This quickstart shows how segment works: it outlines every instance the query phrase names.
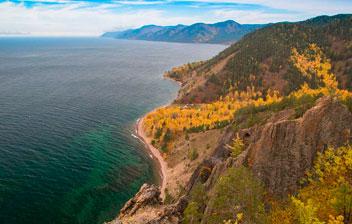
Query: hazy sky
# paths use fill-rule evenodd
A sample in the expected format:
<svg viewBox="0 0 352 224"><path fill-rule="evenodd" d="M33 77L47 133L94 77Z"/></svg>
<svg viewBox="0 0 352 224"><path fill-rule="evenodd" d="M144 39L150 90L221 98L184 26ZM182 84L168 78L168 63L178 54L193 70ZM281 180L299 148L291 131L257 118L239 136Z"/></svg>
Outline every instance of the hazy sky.
<svg viewBox="0 0 352 224"><path fill-rule="evenodd" d="M191 0L187 1L177 0L100 0L36 0L8 1L0 0L0 35L5 36L21 35L44 36L96 36L108 31L120 30L137 27L148 24L166 25L189 24L199 22L212 23L231 19L240 23L253 24L286 21L298 21L320 15L333 15L341 13L352 13L352 0L234 0Z"/></svg>

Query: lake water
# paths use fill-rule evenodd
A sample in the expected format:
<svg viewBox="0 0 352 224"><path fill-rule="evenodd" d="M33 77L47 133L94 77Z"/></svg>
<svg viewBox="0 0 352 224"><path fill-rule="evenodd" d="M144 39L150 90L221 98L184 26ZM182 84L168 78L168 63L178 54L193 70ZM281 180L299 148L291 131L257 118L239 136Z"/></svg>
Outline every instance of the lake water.
<svg viewBox="0 0 352 224"><path fill-rule="evenodd" d="M126 201L133 196L144 182L157 183L158 170L141 142L132 136L137 118L159 106L166 104L174 98L179 87L176 83L163 79L161 73L188 62L210 59L226 47L221 45L169 43L92 38L0 38L0 223L101 223L113 219Z"/></svg>

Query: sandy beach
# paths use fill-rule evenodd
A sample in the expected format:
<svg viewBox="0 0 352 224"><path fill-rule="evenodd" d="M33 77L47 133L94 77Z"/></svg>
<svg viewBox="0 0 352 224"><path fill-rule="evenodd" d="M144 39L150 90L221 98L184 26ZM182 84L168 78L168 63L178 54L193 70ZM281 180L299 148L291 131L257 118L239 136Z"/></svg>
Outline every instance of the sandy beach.
<svg viewBox="0 0 352 224"><path fill-rule="evenodd" d="M154 160L155 158L158 162L161 174L161 180L162 178L161 185L161 198L164 199L165 197L165 189L168 177L168 168L167 164L162 156L162 155L158 149L153 146L150 142L151 142L151 138L146 135L143 129L143 124L145 116L144 116L138 120L137 127L137 134L140 139L145 143L148 149L152 154ZM174 80L167 77L164 77L164 78L177 83L178 83L181 87L182 83ZM166 107L170 105L171 105L171 101L170 103L158 108ZM158 109L157 107L154 111Z"/></svg>
<svg viewBox="0 0 352 224"><path fill-rule="evenodd" d="M144 119L145 117L140 118L137 125L137 134L144 142L149 150L152 154L155 160L156 159L158 161L162 177L161 190L161 198L164 199L165 197L165 188L167 181L168 175L168 168L166 163L159 150L155 148L151 143L150 145L150 137L147 136L143 130L143 125Z"/></svg>

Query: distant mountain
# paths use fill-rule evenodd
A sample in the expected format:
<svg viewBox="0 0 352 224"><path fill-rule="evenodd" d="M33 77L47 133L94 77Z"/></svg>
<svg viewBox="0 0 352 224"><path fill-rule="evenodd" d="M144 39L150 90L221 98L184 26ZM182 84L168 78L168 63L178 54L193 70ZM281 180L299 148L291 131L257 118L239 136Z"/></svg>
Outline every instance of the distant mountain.
<svg viewBox="0 0 352 224"><path fill-rule="evenodd" d="M239 40L248 33L256 29L266 26L266 24L240 24L231 20L212 24L197 23L189 26L182 25L172 26L163 26L149 25L136 29L132 29L124 31L112 32L103 33L102 37L107 37L119 39L145 40L154 41L176 42L191 43L231 43Z"/></svg>

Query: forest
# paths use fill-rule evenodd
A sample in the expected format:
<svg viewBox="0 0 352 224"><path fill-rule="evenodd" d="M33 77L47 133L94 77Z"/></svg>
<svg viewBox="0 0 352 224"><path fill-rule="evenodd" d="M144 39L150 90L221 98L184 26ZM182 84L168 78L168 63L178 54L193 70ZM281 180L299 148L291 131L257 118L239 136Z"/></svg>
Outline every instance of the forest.
<svg viewBox="0 0 352 224"><path fill-rule="evenodd" d="M218 223L237 224L241 223L310 224L347 224L352 222L352 147L347 145L337 148L329 148L323 152L318 153L312 170L305 173L301 180L301 187L296 194L280 199L273 197L253 175L250 171L251 163L246 167L229 168L225 175L215 185L215 191L212 196L206 191L204 185L199 183L194 187L190 195L190 201L184 213L183 223L200 223L200 221L207 223ZM292 120L297 118L314 105L315 100L324 95L335 97L348 106L352 112L352 93L347 90L338 89L338 82L331 70L330 61L316 44L312 44L300 52L296 48L292 49L290 59L292 63L304 76L307 80L316 79L318 86L313 89L308 82L303 84L300 89L284 97L267 97L266 101L259 97L246 105L238 106L234 114L235 120L244 115L248 115L247 125L253 125L253 121L248 121L259 114L256 113L268 111L277 112L287 108L294 108L296 113ZM237 135L227 147L232 150L231 156L236 159L241 154L245 144ZM205 215L201 211L206 206L203 201L209 201L208 206L214 211L210 214ZM239 129L233 129L234 133ZM244 101L239 98L239 102Z"/></svg>
<svg viewBox="0 0 352 224"><path fill-rule="evenodd" d="M143 126L145 133L151 137L151 143L161 150L166 159L176 149L170 146L180 138L189 139L189 134L228 127L238 135L226 147L232 151L231 156L236 160L245 148L245 144L238 134L239 130L265 124L268 118L284 110L293 109L294 113L288 118L293 120L302 117L306 111L314 107L316 101L323 96L329 96L338 100L352 111L352 15L338 15L333 17L320 17L297 23L284 23L274 24L252 32L215 57L207 61L188 64L170 71L163 75L184 83L182 87L190 84L197 77L207 77L204 83L192 83L198 88L180 89L186 93L169 107L160 108L146 116ZM250 171L251 161L245 166L229 168L214 186L214 192L208 192L202 183L197 183L190 193L188 206L184 212L183 223L218 223L237 224L241 223L314 224L352 224L352 147L347 145L336 148L329 147L323 152L318 153L312 170L306 172L296 193L280 199L274 197ZM222 62L225 58L229 58L222 69L215 73L213 67ZM204 214L205 207L212 209L212 214ZM214 94L205 101L202 94ZM216 86L217 91L210 90Z"/></svg>
<svg viewBox="0 0 352 224"><path fill-rule="evenodd" d="M171 150L168 146L171 141L190 133L198 132L222 128L228 125L241 114L250 112L248 122L252 125L259 121L254 121L255 112L271 111L274 112L290 108L294 108L296 112L295 118L297 118L314 105L315 100L324 95L328 95L336 97L351 108L352 93L347 90L340 89L335 75L331 71L330 59L323 53L322 49L315 44L311 44L300 53L298 49L294 48L291 51L290 61L303 76L307 81L302 84L298 90L292 92L287 96L282 96L278 90L274 90L268 89L265 96L261 91L257 91L254 86L247 87L246 91L235 91L231 98L228 94L224 99L221 95L219 100L211 103L178 105L180 104L174 104L165 108L160 108L153 112L146 115L144 123L144 130L152 139L152 144L161 147L164 154Z"/></svg>
<svg viewBox="0 0 352 224"><path fill-rule="evenodd" d="M352 15L339 15L331 17L321 16L306 21L294 23L279 23L270 25L252 32L225 50L215 57L207 61L189 66L188 73L186 67L181 70L174 69L165 75L171 77L176 77L183 82L190 78L190 74L197 76L203 74L207 77L208 81L205 85L202 83L196 83L193 85L199 85L198 88L194 88L181 99L177 102L186 103L202 102L205 93L212 93L212 96L207 97L208 101L217 101L220 96L233 96L236 92L242 92L247 90L247 88L252 86L266 97L268 89L275 90L279 90L281 96L287 96L293 91L297 90L305 83L309 84L313 89L318 87L317 79L308 79L293 63L290 59L291 55L291 51L294 47L298 52L302 52L312 44L318 46L324 54L330 61L331 67L331 72L335 74L341 88L352 90L351 82L352 78ZM228 56L231 56L224 67L216 74L212 73L211 68L217 65ZM210 90L215 88L219 90L215 92ZM206 85L211 82L214 85Z"/></svg>

